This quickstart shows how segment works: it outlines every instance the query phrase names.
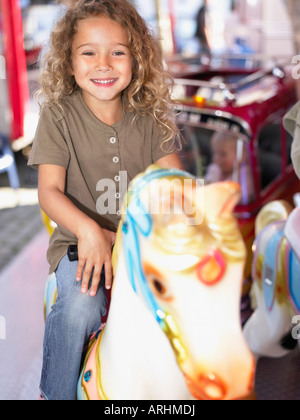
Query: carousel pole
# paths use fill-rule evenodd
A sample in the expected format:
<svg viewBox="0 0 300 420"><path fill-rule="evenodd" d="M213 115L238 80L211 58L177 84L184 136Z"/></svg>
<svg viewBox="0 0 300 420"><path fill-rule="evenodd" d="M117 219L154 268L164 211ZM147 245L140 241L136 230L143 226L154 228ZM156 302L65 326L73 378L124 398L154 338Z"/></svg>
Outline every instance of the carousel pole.
<svg viewBox="0 0 300 420"><path fill-rule="evenodd" d="M172 0L155 0L159 32L161 43L163 50L166 55L173 55L175 50L174 37L172 19L170 15L170 5L173 5Z"/></svg>
<svg viewBox="0 0 300 420"><path fill-rule="evenodd" d="M173 53L176 54L177 50L176 40L175 33L175 25L176 21L175 12L174 0L168 0L169 8L169 14L171 26L172 35L173 45Z"/></svg>
<svg viewBox="0 0 300 420"><path fill-rule="evenodd" d="M24 121L26 105L29 103L29 93L24 43L23 29L20 0L0 0L4 38L4 53L6 65L6 72L9 96L10 105L12 116L12 121L10 137L12 141L24 136Z"/></svg>

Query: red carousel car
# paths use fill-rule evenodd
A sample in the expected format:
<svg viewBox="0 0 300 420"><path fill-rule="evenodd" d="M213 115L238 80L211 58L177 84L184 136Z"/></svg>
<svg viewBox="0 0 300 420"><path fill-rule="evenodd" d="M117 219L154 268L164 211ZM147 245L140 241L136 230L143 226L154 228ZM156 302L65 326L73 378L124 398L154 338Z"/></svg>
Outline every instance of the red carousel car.
<svg viewBox="0 0 300 420"><path fill-rule="evenodd" d="M183 138L183 147L181 158L186 170L203 179L208 183L231 179L241 183L244 197L236 209L236 213L244 239L248 248L249 256L244 278L250 279L252 260L252 249L254 238L254 223L259 210L267 203L274 200L285 200L292 202L294 194L300 191L300 184L291 164L290 152L292 140L283 128L282 119L285 114L296 102L295 83L292 77L291 69L287 66L273 66L271 70L267 69L246 70L242 68L222 68L218 69L202 68L198 75L186 73L186 78L175 79L174 94L180 103L177 119ZM250 281L244 288L247 296Z"/></svg>

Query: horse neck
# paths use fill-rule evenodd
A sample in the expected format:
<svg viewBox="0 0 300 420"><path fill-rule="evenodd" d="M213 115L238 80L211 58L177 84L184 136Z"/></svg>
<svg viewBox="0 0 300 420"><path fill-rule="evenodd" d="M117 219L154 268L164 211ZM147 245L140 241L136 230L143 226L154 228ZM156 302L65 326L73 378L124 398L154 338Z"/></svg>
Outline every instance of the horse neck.
<svg viewBox="0 0 300 420"><path fill-rule="evenodd" d="M112 296L108 319L104 332L98 357L101 359L102 373L102 382L104 390L111 399L128 397L128 399L143 398L158 398L165 394L165 398L172 397L169 393L172 388L172 382L174 387L174 380L178 384L173 393L179 392L178 397L189 396L182 374L177 364L172 350L168 340L151 313L144 303L133 290L128 278L123 253L121 252L117 268L113 287ZM157 387L151 386L151 391L141 385L145 379L147 383L158 383ZM153 387L157 395L143 395L144 388L148 392L153 392ZM169 378L164 380L163 384L159 384L159 379L162 375Z"/></svg>
<svg viewBox="0 0 300 420"><path fill-rule="evenodd" d="M140 299L134 291L130 283L127 273L123 252L119 257L119 262L117 267L113 285L112 296L105 336L113 337L115 334L115 338L119 341L120 333L120 328L123 327L131 333L135 329L141 326L147 326L147 333L157 329L158 327L143 301ZM145 328L142 328L141 334L146 333ZM129 336L127 331L125 336Z"/></svg>

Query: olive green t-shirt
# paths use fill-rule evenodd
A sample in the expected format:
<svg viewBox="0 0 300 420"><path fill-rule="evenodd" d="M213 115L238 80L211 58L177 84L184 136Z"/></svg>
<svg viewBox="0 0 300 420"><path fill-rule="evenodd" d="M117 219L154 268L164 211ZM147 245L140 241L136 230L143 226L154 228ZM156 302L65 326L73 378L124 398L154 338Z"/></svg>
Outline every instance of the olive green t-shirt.
<svg viewBox="0 0 300 420"><path fill-rule="evenodd" d="M100 225L104 229L116 231L120 220L121 201L130 181L138 174L146 170L148 166L170 153L162 151L162 131L151 116L142 116L124 110L122 120L112 126L106 125L94 115L83 100L81 92L77 92L65 98L63 109L55 105L44 105L41 114L31 154L28 165L37 168L42 164L51 164L61 166L67 170L65 194L76 206ZM60 261L66 254L69 245L77 244L76 236L61 226L58 226L51 238L47 255L51 273L55 271Z"/></svg>

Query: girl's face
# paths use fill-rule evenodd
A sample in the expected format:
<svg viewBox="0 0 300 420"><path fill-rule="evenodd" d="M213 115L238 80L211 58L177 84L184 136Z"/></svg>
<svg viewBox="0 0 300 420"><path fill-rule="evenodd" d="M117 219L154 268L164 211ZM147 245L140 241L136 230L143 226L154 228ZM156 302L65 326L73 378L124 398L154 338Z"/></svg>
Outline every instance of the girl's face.
<svg viewBox="0 0 300 420"><path fill-rule="evenodd" d="M74 37L72 47L72 72L78 85L82 90L84 100L91 109L98 109L100 105L108 105L109 102L121 103L121 94L129 85L132 79L132 56L128 44L128 38L125 29L118 23L105 16L95 16L79 21L77 25L77 31Z"/></svg>
<svg viewBox="0 0 300 420"><path fill-rule="evenodd" d="M213 159L214 163L218 165L221 170L222 174L225 176L231 175L233 172L236 159L236 140L223 140L217 139L219 140L213 140L212 143Z"/></svg>

